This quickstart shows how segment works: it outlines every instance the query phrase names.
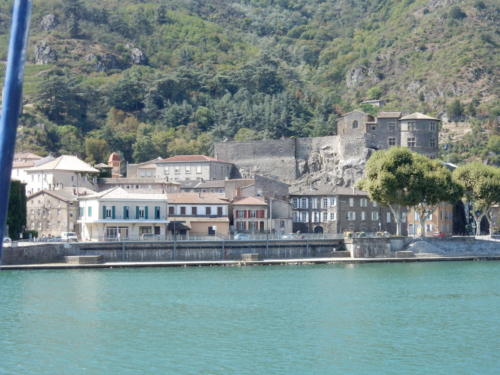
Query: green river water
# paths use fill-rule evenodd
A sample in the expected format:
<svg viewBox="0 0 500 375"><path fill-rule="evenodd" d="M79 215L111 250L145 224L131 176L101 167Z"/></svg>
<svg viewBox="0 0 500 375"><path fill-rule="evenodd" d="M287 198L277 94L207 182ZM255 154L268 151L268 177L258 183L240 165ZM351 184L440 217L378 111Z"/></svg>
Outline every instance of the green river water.
<svg viewBox="0 0 500 375"><path fill-rule="evenodd" d="M44 375L71 374L317 374L500 374L500 262L444 262L435 263L252 267L116 269L104 270L0 271L0 374Z"/></svg>

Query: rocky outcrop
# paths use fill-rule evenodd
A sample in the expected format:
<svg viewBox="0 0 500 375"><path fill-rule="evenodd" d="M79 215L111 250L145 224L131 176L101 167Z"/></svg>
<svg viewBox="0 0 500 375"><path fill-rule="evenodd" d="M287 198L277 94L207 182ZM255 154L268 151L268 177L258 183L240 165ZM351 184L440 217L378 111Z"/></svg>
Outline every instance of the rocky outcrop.
<svg viewBox="0 0 500 375"><path fill-rule="evenodd" d="M47 14L41 19L40 24L40 28L45 31L50 31L54 29L57 25L58 24L56 16L53 14Z"/></svg>
<svg viewBox="0 0 500 375"><path fill-rule="evenodd" d="M105 54L99 55L92 53L85 55L84 60L88 62L92 65L93 70L100 72L106 72L112 69L118 69L123 68L123 64L121 64L115 55L109 54Z"/></svg>
<svg viewBox="0 0 500 375"><path fill-rule="evenodd" d="M143 65L147 63L147 59L146 56L142 50L129 44L126 45L130 52L130 63L133 65Z"/></svg>
<svg viewBox="0 0 500 375"><path fill-rule="evenodd" d="M39 65L44 64L49 64L53 63L57 61L57 54L55 50L48 44L47 40L42 40L36 44L34 50L34 56L33 60L35 64Z"/></svg>

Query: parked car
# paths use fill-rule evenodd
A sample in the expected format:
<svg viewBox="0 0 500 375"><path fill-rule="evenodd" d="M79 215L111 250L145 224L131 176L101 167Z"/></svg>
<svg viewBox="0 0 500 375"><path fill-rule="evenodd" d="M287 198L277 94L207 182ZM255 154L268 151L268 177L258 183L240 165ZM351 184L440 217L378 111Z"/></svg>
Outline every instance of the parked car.
<svg viewBox="0 0 500 375"><path fill-rule="evenodd" d="M443 232L434 232L432 236L436 238L443 238L447 237L447 234Z"/></svg>
<svg viewBox="0 0 500 375"><path fill-rule="evenodd" d="M12 241L11 238L7 237L4 237L3 240L3 246L10 246L12 245Z"/></svg>
<svg viewBox="0 0 500 375"><path fill-rule="evenodd" d="M78 238L75 232L62 232L61 235L61 239L62 241L71 242L78 242Z"/></svg>
<svg viewBox="0 0 500 375"><path fill-rule="evenodd" d="M234 240L248 240L250 239L250 235L246 233L236 233L234 236Z"/></svg>

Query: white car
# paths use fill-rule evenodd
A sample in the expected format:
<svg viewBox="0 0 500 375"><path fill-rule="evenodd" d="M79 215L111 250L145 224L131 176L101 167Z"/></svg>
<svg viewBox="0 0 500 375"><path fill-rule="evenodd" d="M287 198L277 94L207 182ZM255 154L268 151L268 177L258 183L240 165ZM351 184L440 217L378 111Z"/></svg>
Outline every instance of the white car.
<svg viewBox="0 0 500 375"><path fill-rule="evenodd" d="M12 245L12 241L11 238L7 237L4 237L3 240L3 246L10 246Z"/></svg>
<svg viewBox="0 0 500 375"><path fill-rule="evenodd" d="M78 238L75 232L62 232L61 235L61 239L62 241L71 242L78 242Z"/></svg>

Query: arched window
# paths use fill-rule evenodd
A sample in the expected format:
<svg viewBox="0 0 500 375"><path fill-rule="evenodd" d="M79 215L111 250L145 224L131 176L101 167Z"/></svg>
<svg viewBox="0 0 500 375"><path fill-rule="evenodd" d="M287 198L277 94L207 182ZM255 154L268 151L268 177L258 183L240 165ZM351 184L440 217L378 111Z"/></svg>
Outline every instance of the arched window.
<svg viewBox="0 0 500 375"><path fill-rule="evenodd" d="M352 126L353 130L354 129L358 128L358 122L357 121L353 121Z"/></svg>

